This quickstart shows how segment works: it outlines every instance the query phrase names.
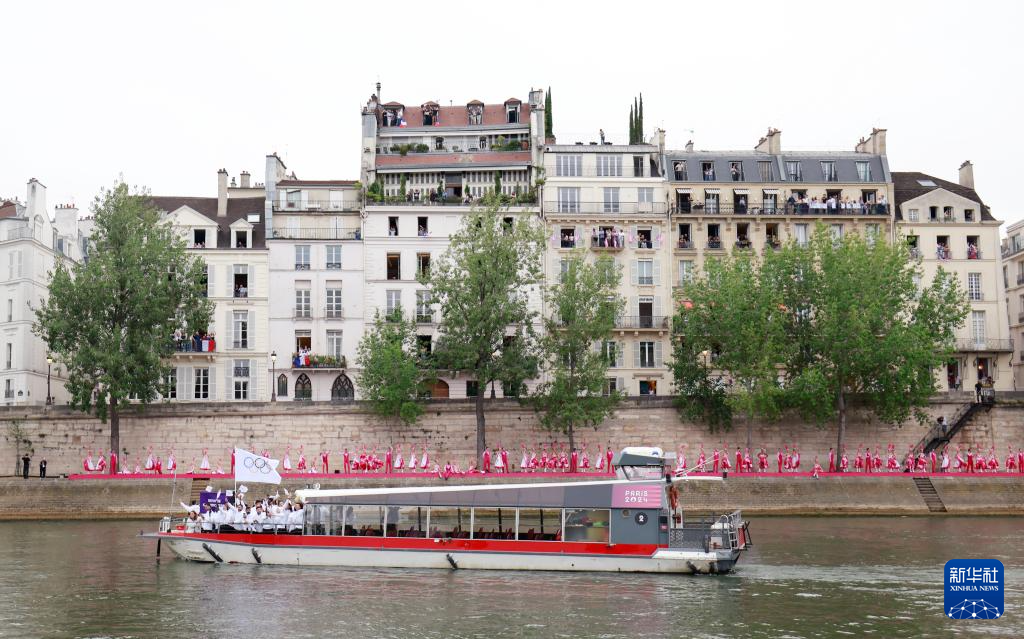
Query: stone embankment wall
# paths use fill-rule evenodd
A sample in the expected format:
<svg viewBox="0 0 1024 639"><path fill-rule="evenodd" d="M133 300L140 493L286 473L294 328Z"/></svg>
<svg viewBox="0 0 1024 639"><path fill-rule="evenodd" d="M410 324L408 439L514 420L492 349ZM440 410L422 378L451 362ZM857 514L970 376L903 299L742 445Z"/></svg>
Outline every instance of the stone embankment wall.
<svg viewBox="0 0 1024 639"><path fill-rule="evenodd" d="M695 481L684 484L682 499L686 511L692 516L711 513L719 515L739 508L747 515L929 515L929 511L910 476L900 474L889 476L829 476L816 480L809 477L758 477L730 475L725 481ZM189 502L193 487L192 480L80 480L7 478L0 481L0 520L41 519L131 519L183 514L178 501ZM1024 477L958 477L933 477L932 481L950 515L1024 515ZM437 478L386 480L370 476L365 479L319 480L322 488L425 485L441 484ZM287 481L283 487L291 491L306 486L302 481ZM480 482L479 478L452 479L445 485ZM250 486L250 496L262 495L267 486ZM211 483L218 489L231 488L231 481L220 480ZM209 482L196 479L197 488Z"/></svg>
<svg viewBox="0 0 1024 639"><path fill-rule="evenodd" d="M310 460L322 449L332 450L332 463L338 466L341 450L377 449L379 455L389 444L419 451L425 446L436 461L454 460L464 466L475 456L475 418L472 403L454 400L431 402L419 423L411 427L387 424L369 413L365 406L286 402L255 404L172 404L132 407L121 418L121 462L142 463L150 446L162 459L173 449L182 473L208 449L214 468L219 462L228 468L230 447L236 445L258 451L266 448L279 457L290 444L294 464L301 444ZM33 475L41 458L48 460L49 475L80 472L85 451L109 448L109 425L64 407L51 408L0 408L0 475L12 474L19 451L31 454ZM706 448L746 446L747 425L740 420L730 432L710 434L704 425L682 421L667 397L647 401L629 400L597 429L578 429L576 442L596 446L657 445L671 451L686 443L692 460L700 443ZM566 441L565 436L542 429L534 411L509 400L487 401L487 442L516 449L510 457L518 466L520 445L535 446L543 442ZM1001 459L1009 446L1024 446L1024 401L1010 399L977 414L958 439L963 445L986 450L994 446ZM776 423L754 423L751 440L754 447L766 446L770 453L787 444L800 446L805 466L809 469L816 453L826 465L827 450L836 443L834 425L820 428L796 419L785 419ZM913 422L895 428L854 409L850 417L846 442L851 458L858 446L886 447L891 441L901 454L920 440L927 428ZM959 397L937 399L928 407L931 416L952 416L965 400ZM23 433L18 443L13 435L15 427Z"/></svg>

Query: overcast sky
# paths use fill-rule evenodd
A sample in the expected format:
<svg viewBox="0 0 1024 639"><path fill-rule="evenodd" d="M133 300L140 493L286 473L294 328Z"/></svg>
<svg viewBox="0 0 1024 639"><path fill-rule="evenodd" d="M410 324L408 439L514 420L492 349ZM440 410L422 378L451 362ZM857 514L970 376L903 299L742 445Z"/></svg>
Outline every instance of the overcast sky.
<svg viewBox="0 0 1024 639"><path fill-rule="evenodd" d="M918 170L955 181L962 160L974 161L977 189L998 218L1008 223L1024 218L1019 191L1024 133L1020 122L1024 52L1020 31L1024 10L1018 2L744 2L486 2L173 2L32 2L2 3L4 95L0 105L0 196L25 196L25 182L35 176L48 187L48 205L72 201L85 208L99 188L121 176L160 195L216 195L216 171L223 166L233 177L245 168L262 182L264 155L276 150L300 178L359 178L359 111L379 79L383 98L415 106L432 98L442 104L526 98L530 87L552 87L555 136L562 142L596 140L599 126L613 142L625 142L632 96L643 93L648 136L655 125L667 130L669 148L681 148L691 136L699 149L750 149L770 125L781 129L783 149L849 149L874 126L888 128L888 157L892 170Z"/></svg>

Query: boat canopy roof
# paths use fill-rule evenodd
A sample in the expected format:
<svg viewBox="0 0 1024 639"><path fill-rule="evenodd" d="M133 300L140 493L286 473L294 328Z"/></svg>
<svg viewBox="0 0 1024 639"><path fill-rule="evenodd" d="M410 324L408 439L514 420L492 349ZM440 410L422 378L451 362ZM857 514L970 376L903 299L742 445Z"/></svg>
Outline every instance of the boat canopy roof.
<svg viewBox="0 0 1024 639"><path fill-rule="evenodd" d="M488 485L324 490L306 489L297 491L298 498L309 504L381 505L516 508L613 508L613 494L616 486L636 487L638 483L626 480L604 480L555 483L494 484ZM664 503L664 488L666 484L662 482L649 482L649 487L656 487L660 492Z"/></svg>

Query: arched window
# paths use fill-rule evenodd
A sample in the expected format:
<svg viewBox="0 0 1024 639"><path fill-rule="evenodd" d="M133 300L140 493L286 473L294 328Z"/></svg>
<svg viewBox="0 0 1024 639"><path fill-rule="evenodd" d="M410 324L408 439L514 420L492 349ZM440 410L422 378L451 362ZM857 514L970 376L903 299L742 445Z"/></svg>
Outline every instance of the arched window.
<svg viewBox="0 0 1024 639"><path fill-rule="evenodd" d="M345 374L340 374L335 380L332 386L331 393L331 397L332 401L350 401L354 399L354 390L352 382Z"/></svg>
<svg viewBox="0 0 1024 639"><path fill-rule="evenodd" d="M288 397L288 377L284 374L280 374L277 379L277 389L276 393L278 397Z"/></svg>
<svg viewBox="0 0 1024 639"><path fill-rule="evenodd" d="M439 379L429 386L429 396L432 398L449 398L449 385L444 381Z"/></svg>
<svg viewBox="0 0 1024 639"><path fill-rule="evenodd" d="M312 399L312 386L309 377L305 374L301 374L296 380L294 388L294 398L296 401L307 400L307 401Z"/></svg>

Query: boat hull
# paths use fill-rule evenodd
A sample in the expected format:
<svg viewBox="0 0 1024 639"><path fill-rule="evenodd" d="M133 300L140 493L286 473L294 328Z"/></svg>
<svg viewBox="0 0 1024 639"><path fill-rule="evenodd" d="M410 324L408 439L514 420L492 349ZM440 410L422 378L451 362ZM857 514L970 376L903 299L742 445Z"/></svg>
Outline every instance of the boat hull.
<svg viewBox="0 0 1024 639"><path fill-rule="evenodd" d="M259 535L243 535L236 539L224 539L225 535L186 535L163 533L157 537L179 557L188 561L246 564L395 568L572 571L588 571L691 574L696 573L725 573L732 570L740 553L734 550L712 550L708 552L660 547L648 547L645 554L628 554L624 552L601 553L596 549L521 550L475 549L458 539L455 543L438 542L433 544L437 548L423 547L389 548L380 546L368 547L316 544L306 544L302 536L271 536L271 542L254 541ZM433 540L420 540L429 543Z"/></svg>

